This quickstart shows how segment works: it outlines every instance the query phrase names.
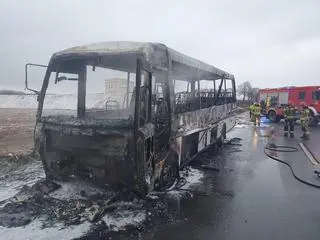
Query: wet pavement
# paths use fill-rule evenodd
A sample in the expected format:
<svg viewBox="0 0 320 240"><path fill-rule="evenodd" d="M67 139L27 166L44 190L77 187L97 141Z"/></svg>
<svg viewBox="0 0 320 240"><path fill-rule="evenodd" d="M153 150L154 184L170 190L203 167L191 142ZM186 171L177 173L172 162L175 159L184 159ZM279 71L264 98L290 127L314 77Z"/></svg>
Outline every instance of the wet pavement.
<svg viewBox="0 0 320 240"><path fill-rule="evenodd" d="M316 155L318 149L314 149L315 143L320 141L320 135L317 128L314 128L313 138L306 140L299 137L300 134L295 134L296 136L292 138L290 137L282 137L283 133L281 124L279 125L274 125L275 131L274 136L270 140L266 147L265 152L269 157L275 160L287 165L292 171L294 177L298 180L313 187L320 188L320 179L316 173L315 175L315 170L319 171L319 161L312 155Z"/></svg>
<svg viewBox="0 0 320 240"><path fill-rule="evenodd" d="M50 226L46 226L49 220L37 215L28 225L14 228L0 227L0 238L10 239L69 239L73 238L86 239L236 239L318 239L320 235L320 189L311 187L296 180L287 166L266 156L264 152L265 145L271 141L283 141L281 126L273 126L275 134L271 137L271 125L263 124L256 128L247 122L248 116L244 113L238 120L238 125L227 135L230 140L220 149L212 147L200 154L193 163L192 170L184 175L186 182L179 190L173 190L163 195L156 195L145 202L138 201L134 198L129 201L121 201L116 205L103 217L102 221L92 224L87 221L81 220L81 224L74 223L68 226L56 222ZM49 191L40 187L22 188L24 182L30 185L43 178L43 172L38 162L32 160L26 165L20 165L12 158L6 162L2 162L0 183L3 190L0 192L1 200L15 195L21 198L30 197L22 190L26 190ZM75 184L71 183L63 184L59 190L49 194L43 203L51 211L55 213L54 205L71 205L72 213L79 208L77 200L81 199L80 203L87 204L81 196L81 188L84 184L80 182ZM311 139L320 140L319 129L314 129ZM98 193L89 186L86 190L87 195L91 192ZM297 136L301 133L297 126ZM37 204L42 204L42 199L38 200ZM32 214L37 213L37 209L33 209ZM13 174L4 175L5 171ZM15 164L7 164L8 161ZM206 166L206 170L200 167ZM12 211L17 209L8 209Z"/></svg>
<svg viewBox="0 0 320 240"><path fill-rule="evenodd" d="M265 239L318 239L320 235L320 190L304 184L296 180L287 166L269 158L264 153L264 147L268 140L265 136L269 134L269 126L263 125L259 128L245 125L238 125L227 137L241 137L241 146L234 145L224 146L223 151L215 152L209 150L206 156L199 156L198 161L212 164L220 167L220 171L207 171L201 185L196 190L204 192L209 196L201 196L195 195L193 199L179 201L179 211L176 216L180 220L175 224L163 225L150 232L143 235L140 239ZM280 134L276 137L281 138Z"/></svg>
<svg viewBox="0 0 320 240"><path fill-rule="evenodd" d="M310 140L306 141L304 141L309 150L310 150L315 158L320 162L320 125L319 125L316 127L312 128L311 136Z"/></svg>

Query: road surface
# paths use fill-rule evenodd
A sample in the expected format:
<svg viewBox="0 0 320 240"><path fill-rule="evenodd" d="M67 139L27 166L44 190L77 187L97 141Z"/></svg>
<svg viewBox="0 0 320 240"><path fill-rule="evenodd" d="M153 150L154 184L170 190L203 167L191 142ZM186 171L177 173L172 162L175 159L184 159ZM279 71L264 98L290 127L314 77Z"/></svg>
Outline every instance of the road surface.
<svg viewBox="0 0 320 240"><path fill-rule="evenodd" d="M230 133L228 137L241 137L241 146L225 146L223 151L216 152L210 151L197 159L203 162L210 162L220 168L220 172L212 171L206 172L202 184L197 187L197 191L206 192L210 196L196 196L192 199L180 200L177 217L180 221L174 224L157 226L156 229L142 236L141 239L233 239L241 240L254 239L319 239L320 233L320 190L304 184L296 180L287 166L271 159L264 155L264 146L268 140L264 136L268 134L268 126L264 125L259 128L247 125L240 125ZM313 133L313 141L320 143L320 134L318 130ZM281 126L276 127L276 138L282 138ZM296 128L297 137L300 133L300 129Z"/></svg>

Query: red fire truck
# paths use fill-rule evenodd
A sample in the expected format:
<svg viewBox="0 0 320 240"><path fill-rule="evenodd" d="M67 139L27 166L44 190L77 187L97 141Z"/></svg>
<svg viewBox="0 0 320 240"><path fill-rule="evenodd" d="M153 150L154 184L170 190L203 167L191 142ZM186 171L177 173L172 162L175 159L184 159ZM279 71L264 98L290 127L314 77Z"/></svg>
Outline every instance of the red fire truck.
<svg viewBox="0 0 320 240"><path fill-rule="evenodd" d="M320 108L320 86L310 86L296 87L292 86L294 87L289 87L261 89L259 91L259 100L262 105L263 112L272 122L276 122L280 121L283 117L283 112L284 108L289 102L293 103L295 107L299 109L301 102L305 102L308 106L310 110L311 114L310 119L310 124L313 125L317 124L319 120Z"/></svg>

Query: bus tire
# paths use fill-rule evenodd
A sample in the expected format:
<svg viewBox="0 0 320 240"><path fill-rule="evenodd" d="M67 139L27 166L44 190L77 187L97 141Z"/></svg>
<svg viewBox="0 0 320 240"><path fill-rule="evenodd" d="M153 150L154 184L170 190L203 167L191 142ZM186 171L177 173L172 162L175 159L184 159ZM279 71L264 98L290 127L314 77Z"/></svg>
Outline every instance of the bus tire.
<svg viewBox="0 0 320 240"><path fill-rule="evenodd" d="M312 126L312 127L317 125L319 121L319 120L312 111L311 111L309 119L309 125Z"/></svg>
<svg viewBox="0 0 320 240"><path fill-rule="evenodd" d="M138 137L137 142L137 149L136 149L139 161L136 162L137 166L136 165L137 170L136 175L136 191L143 196L145 196L150 190L152 191L154 186L153 183L153 172L150 163L146 162L145 154L144 149L144 141L145 140L140 137Z"/></svg>
<svg viewBox="0 0 320 240"><path fill-rule="evenodd" d="M280 121L280 116L277 115L276 112L277 111L271 110L268 112L268 118L270 121L275 123Z"/></svg>
<svg viewBox="0 0 320 240"><path fill-rule="evenodd" d="M162 170L161 171L159 182L157 189L158 190L162 191L167 189L171 187L174 183L176 179L179 179L179 158L177 154L172 150L169 153L168 159L165 162L165 164Z"/></svg>

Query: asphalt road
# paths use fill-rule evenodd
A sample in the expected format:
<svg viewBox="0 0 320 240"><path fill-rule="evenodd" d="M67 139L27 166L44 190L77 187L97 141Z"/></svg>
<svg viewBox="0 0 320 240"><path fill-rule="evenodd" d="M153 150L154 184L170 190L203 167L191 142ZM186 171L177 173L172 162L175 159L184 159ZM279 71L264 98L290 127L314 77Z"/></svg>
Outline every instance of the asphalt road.
<svg viewBox="0 0 320 240"><path fill-rule="evenodd" d="M320 161L320 125L317 127L312 129L312 133L310 141L306 141L306 144L310 151L312 151L313 154L315 158Z"/></svg>
<svg viewBox="0 0 320 240"><path fill-rule="evenodd" d="M224 146L223 150L209 150L204 153L196 160L195 165L210 164L218 167L221 171L206 171L201 184L196 187L195 191L199 193L205 193L209 196L195 195L193 199L178 200L171 211L176 211L177 221L173 224L164 223L149 232L142 235L139 239L235 239L239 240L256 239L320 239L320 190L304 184L296 180L288 167L265 156L264 147L268 140L265 136L270 126L264 124L259 128L244 124L237 126L227 137L238 137L243 138L237 144ZM320 131L316 130L313 134L313 141L320 143ZM282 138L281 126L276 127L276 138ZM297 128L296 132L298 137L301 129Z"/></svg>

